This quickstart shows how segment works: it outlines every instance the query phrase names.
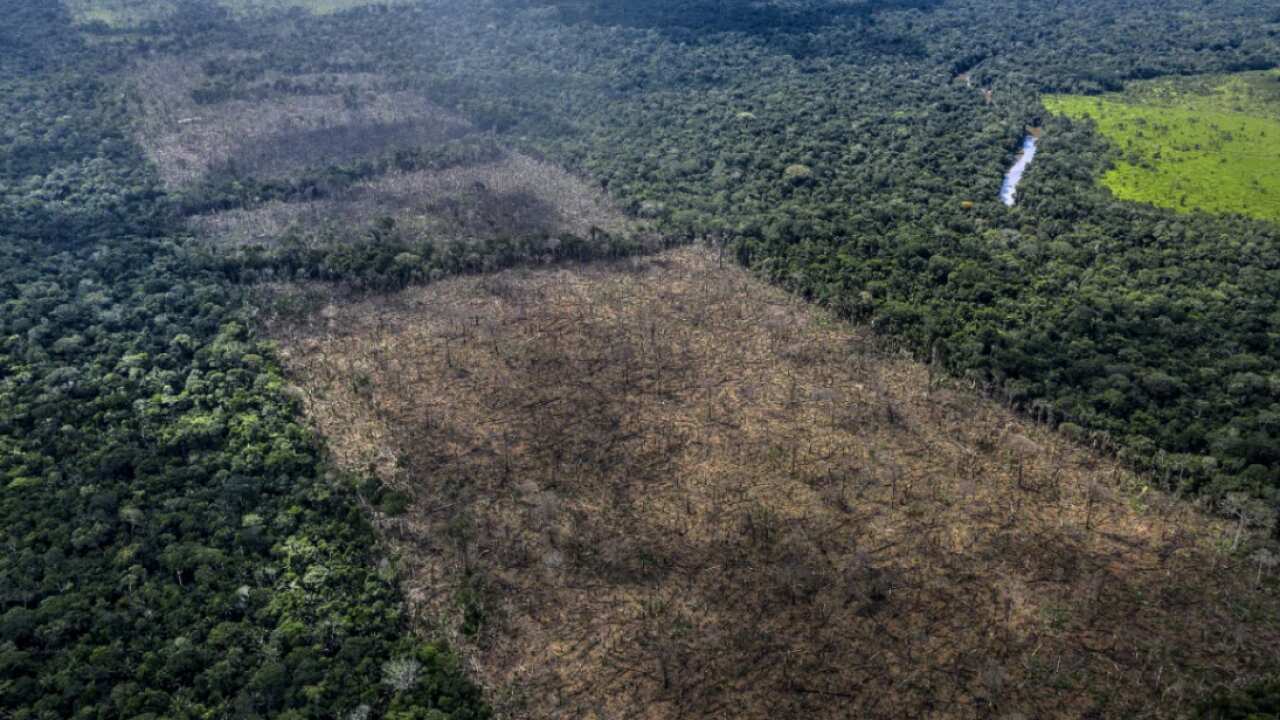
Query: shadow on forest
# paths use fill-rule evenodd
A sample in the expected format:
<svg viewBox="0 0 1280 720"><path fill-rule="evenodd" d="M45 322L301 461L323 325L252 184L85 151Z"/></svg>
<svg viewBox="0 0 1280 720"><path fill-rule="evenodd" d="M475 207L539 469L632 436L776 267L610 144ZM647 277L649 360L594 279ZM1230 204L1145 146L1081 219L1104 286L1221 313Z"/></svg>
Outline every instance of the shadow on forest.
<svg viewBox="0 0 1280 720"><path fill-rule="evenodd" d="M413 148L428 143L440 143L459 139L471 131L465 126L429 118L384 122L367 122L292 130L246 140L234 149L225 163L212 169L210 176L233 178L239 176L276 173L300 169L336 165L386 153L393 150Z"/></svg>
<svg viewBox="0 0 1280 720"><path fill-rule="evenodd" d="M428 212L448 220L454 226L479 235L502 237L521 237L554 234L561 223L561 214L555 204L529 191L492 191L480 183L475 183L471 189L462 196L446 196L428 205ZM401 209L408 210L412 205L407 204Z"/></svg>

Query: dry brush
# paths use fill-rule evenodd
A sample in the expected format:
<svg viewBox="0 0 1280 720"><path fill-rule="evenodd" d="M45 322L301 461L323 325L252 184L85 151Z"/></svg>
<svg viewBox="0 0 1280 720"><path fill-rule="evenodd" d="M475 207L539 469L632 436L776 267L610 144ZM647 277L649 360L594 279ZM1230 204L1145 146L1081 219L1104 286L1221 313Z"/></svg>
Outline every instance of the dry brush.
<svg viewBox="0 0 1280 720"><path fill-rule="evenodd" d="M622 263L458 279L385 297L334 303L307 323L274 323L312 418L344 467L375 473L414 499L407 514L379 519L383 531L403 557L403 571L419 618L455 617L448 627L507 716L544 718L995 717L1169 717L1210 683L1242 678L1277 661L1276 599L1254 591L1256 567L1230 554L1222 542L1233 530L1147 488L1124 469L975 395L932 381L927 367L882 351L865 332L834 321L697 249Z"/></svg>

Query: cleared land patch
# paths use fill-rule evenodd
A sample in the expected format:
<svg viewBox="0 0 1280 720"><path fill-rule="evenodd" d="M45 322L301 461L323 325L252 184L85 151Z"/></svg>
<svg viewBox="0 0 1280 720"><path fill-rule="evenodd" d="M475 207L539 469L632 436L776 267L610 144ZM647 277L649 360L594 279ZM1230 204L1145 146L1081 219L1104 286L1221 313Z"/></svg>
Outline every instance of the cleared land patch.
<svg viewBox="0 0 1280 720"><path fill-rule="evenodd" d="M169 58L139 65L131 77L141 106L135 136L170 188L180 189L215 175L249 175L257 177L283 177L299 170L341 163L389 150L441 143L467 134L471 129L464 120L435 106L415 93L385 89L375 75L329 75L323 85L314 77L302 78L316 88L310 92L296 88L263 97L202 103L194 95L205 78L200 63Z"/></svg>
<svg viewBox="0 0 1280 720"><path fill-rule="evenodd" d="M385 217L395 218L401 230L420 236L463 241L503 237L557 236L567 234L589 238L593 227L622 236L637 227L601 190L551 164L513 151L494 161L436 171L394 173L360 183L330 199L302 202L271 202L255 208L234 210L192 217L192 225L199 233L224 246L274 243L284 237L298 237L309 244L326 243Z"/></svg>
<svg viewBox="0 0 1280 720"><path fill-rule="evenodd" d="M177 11L177 3L172 0L66 0L67 7L75 21L82 24L100 22L113 27L133 27L149 22L162 20L172 16Z"/></svg>
<svg viewBox="0 0 1280 720"><path fill-rule="evenodd" d="M1047 110L1077 119L1090 118L1096 122L1099 130L1123 152L1123 159L1101 180L1117 197L1184 211L1198 210L1243 214L1280 222L1280 71L1184 79L1165 79L1136 83L1123 93L1095 97L1077 96L1051 96L1044 99Z"/></svg>
<svg viewBox="0 0 1280 720"><path fill-rule="evenodd" d="M1278 661L1276 580L1228 549L1233 530L1157 493L1112 463L971 394L935 383L926 367L881 351L866 333L837 322L703 251L687 249L625 262L457 279L358 301L319 287L275 289L279 295L304 295L325 308L303 320L280 317L270 323L311 417L344 467L378 474L409 501L377 521L396 549L417 616L454 618L447 627L506 716L547 718L802 717L1160 717L1176 714L1209 683L1243 680Z"/></svg>
<svg viewBox="0 0 1280 720"><path fill-rule="evenodd" d="M394 220L397 240L439 246L480 241L573 237L588 239L599 229L615 237L631 237L642 225L627 218L600 188L550 163L476 138L469 123L417 94L390 86L384 78L370 73L295 74L266 73L232 95L206 72L206 66L243 61L233 54L198 60L158 59L136 66L131 77L140 108L134 134L168 186L192 201L191 229L223 248L278 245L285 238L315 248L342 245L364 237L386 219ZM269 187L280 196L260 197L260 188Z"/></svg>
<svg viewBox="0 0 1280 720"><path fill-rule="evenodd" d="M74 18L79 23L102 22L113 27L133 27L153 21L162 21L171 17L176 13L180 3L174 0L66 0ZM215 0L215 4L237 13L246 14L293 9L298 9L317 14L328 14L376 4L388 5L404 3L412 0Z"/></svg>

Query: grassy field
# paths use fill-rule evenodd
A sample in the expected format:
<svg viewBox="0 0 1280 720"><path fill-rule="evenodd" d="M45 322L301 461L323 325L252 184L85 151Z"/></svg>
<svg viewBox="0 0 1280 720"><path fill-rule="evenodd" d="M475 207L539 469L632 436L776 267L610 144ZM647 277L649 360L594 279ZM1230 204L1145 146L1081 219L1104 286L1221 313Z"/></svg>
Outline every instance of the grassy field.
<svg viewBox="0 0 1280 720"><path fill-rule="evenodd" d="M1117 197L1185 211L1200 210L1222 213L1238 213L1280 222L1280 70L1262 73L1156 80L1134 84L1123 93L1095 97L1058 95L1045 98L1046 109L1076 119L1093 118L1101 132L1124 153L1123 160L1102 179Z"/></svg>

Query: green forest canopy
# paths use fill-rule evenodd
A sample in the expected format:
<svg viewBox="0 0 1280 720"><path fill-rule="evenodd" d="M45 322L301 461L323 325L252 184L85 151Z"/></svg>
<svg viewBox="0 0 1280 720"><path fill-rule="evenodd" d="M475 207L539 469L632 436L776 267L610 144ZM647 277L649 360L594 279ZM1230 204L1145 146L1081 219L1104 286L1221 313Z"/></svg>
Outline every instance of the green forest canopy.
<svg viewBox="0 0 1280 720"><path fill-rule="evenodd" d="M447 649L410 638L392 566L382 567L360 501L397 505L383 490L329 474L267 347L256 340L245 282L311 276L381 288L520 261L544 250L546 238L505 238L467 253L433 256L425 239L378 233L340 247L219 254L188 234L185 214L311 200L375 175L440 161L438 155L394 147L381 157L300 171L294 178L257 178L232 168L182 192L163 187L135 135L138 107L124 90L137 61L165 56L199 63L208 81L195 93L204 104L252 100L270 92L305 96L315 75L378 76L382 86L419 92L497 139L576 169L674 239L715 238L762 275L879 330L1070 432L1096 432L1170 488L1201 493L1212 502L1240 489L1273 506L1280 502L1280 233L1274 223L1235 214L1180 213L1120 199L1093 182L1127 159L1092 123L1046 112L1044 94L1098 95L1144 79L1271 70L1280 54L1280 12L1267 0L1033 3L1020 0L838 3L810 0L741 5L721 1L382 3L316 15L195 0L135 18L138 3L0 1L0 304L0 514L7 551L0 559L0 702L15 718L274 717L484 717L486 712ZM1043 148L1010 211L997 202L997 188L1028 124L1045 126ZM592 256L590 238L568 238L561 257ZM1261 687L1242 701L1262 708L1275 693ZM614 238L609 253L633 252L642 245ZM349 102L368 100L353 84Z"/></svg>

